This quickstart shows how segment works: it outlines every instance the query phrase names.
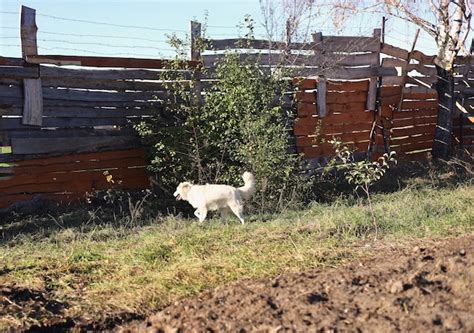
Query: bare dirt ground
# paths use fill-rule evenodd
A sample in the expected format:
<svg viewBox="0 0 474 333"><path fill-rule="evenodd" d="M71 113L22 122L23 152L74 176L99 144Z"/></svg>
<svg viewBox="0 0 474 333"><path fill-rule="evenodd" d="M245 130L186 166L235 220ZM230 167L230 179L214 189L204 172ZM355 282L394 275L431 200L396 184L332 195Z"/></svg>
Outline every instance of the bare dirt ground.
<svg viewBox="0 0 474 333"><path fill-rule="evenodd" d="M418 241L409 247L399 248L383 247L371 258L334 268L318 269L303 273L289 274L262 280L245 280L210 291L193 298L180 301L145 319L129 313L104 316L103 320L92 322L86 318L72 318L67 315L70 305L55 300L52 291L44 290L38 291L8 286L0 286L0 316L23 319L23 327L12 321L12 331L50 332L115 330L121 332L203 332L230 331L249 332L319 331L330 332L343 331L388 332L408 331L413 332L474 332L474 234L446 241Z"/></svg>
<svg viewBox="0 0 474 333"><path fill-rule="evenodd" d="M307 331L336 332L340 331L377 332L444 332L448 331L465 332L474 332L474 234L460 238L402 249L385 249L374 258L333 269L317 270L256 281L246 280L205 293L197 297L180 301L143 321L135 321L116 329L121 332L220 332L225 331L254 332Z"/></svg>

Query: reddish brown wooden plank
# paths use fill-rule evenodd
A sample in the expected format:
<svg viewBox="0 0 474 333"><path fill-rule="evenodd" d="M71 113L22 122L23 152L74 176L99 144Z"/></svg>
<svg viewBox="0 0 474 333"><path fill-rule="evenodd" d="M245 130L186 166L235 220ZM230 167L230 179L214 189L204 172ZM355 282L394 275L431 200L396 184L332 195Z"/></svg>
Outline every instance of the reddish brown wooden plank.
<svg viewBox="0 0 474 333"><path fill-rule="evenodd" d="M25 201L30 200L37 196L44 200L50 200L56 202L67 203L79 200L84 198L86 194L84 191L76 192L71 192L72 189L68 189L68 190L62 193L45 193L41 192L25 194L6 194L0 195L0 208L4 208L9 206L17 202ZM144 177L133 178L129 177L119 186L115 186L121 188L125 190L139 190L144 189L149 187L149 183L148 178ZM101 183L103 184L99 184L99 190L102 190L110 188L110 184Z"/></svg>
<svg viewBox="0 0 474 333"><path fill-rule="evenodd" d="M397 152L402 153L410 152L420 150L432 149L433 142L432 140L430 141L420 142L416 142L397 146L393 144L391 145L391 149L392 149Z"/></svg>
<svg viewBox="0 0 474 333"><path fill-rule="evenodd" d="M297 115L300 117L308 116L317 114L317 108L316 104L306 103L298 103L297 106Z"/></svg>
<svg viewBox="0 0 474 333"><path fill-rule="evenodd" d="M437 120L437 116L432 116L430 117L417 117L402 119L394 119L393 122L393 128L410 126L419 125L436 125Z"/></svg>
<svg viewBox="0 0 474 333"><path fill-rule="evenodd" d="M299 78L294 78L293 80L293 84L297 86L299 90L310 89L315 89L317 84L317 82L315 79Z"/></svg>
<svg viewBox="0 0 474 333"><path fill-rule="evenodd" d="M344 92L336 92L332 91L334 92L328 92L327 95L327 103L330 104L338 104L355 103L359 102L364 103L366 103L367 99L367 91Z"/></svg>
<svg viewBox="0 0 474 333"><path fill-rule="evenodd" d="M417 110L407 110L397 111L393 112L393 119L403 119L419 117L432 117L437 116L437 109L421 109Z"/></svg>
<svg viewBox="0 0 474 333"><path fill-rule="evenodd" d="M421 135L405 137L392 137L390 143L391 141L391 144L399 146L400 145L410 144L414 143L419 142L433 141L434 138L434 134L423 134Z"/></svg>
<svg viewBox="0 0 474 333"><path fill-rule="evenodd" d="M333 138L333 135L320 135L316 137L302 136L296 136L296 143L297 147L302 147L313 146L319 144L323 142L327 142ZM365 142L369 141L370 132L366 132L356 133L349 133L337 135L335 136L339 138L345 143L354 142Z"/></svg>
<svg viewBox="0 0 474 333"><path fill-rule="evenodd" d="M359 103L365 103L367 99L367 91L343 92L337 92L333 91L331 92L327 92L326 96L326 100L327 104L336 104ZM313 92L300 91L296 93L296 100L299 102L316 103L316 94Z"/></svg>
<svg viewBox="0 0 474 333"><path fill-rule="evenodd" d="M39 167L37 166L20 166L14 167L14 171L15 175L41 173L50 173L57 172L74 171L98 169L104 170L112 168L139 166L144 166L148 164L143 157L131 157L129 158L125 158L110 160L92 160L73 162L57 164L45 165ZM0 185L1 187L1 180Z"/></svg>
<svg viewBox="0 0 474 333"><path fill-rule="evenodd" d="M15 162L14 161L15 165L24 166L35 166L55 164L76 162L80 161L97 160L111 160L132 157L145 157L145 153L144 149L129 149L127 150L115 150L93 153L75 154L67 155L56 157L51 157L36 159Z"/></svg>
<svg viewBox="0 0 474 333"><path fill-rule="evenodd" d="M381 88L380 95L381 98L388 97L396 96L400 96L401 95L402 87L400 86L385 86Z"/></svg>
<svg viewBox="0 0 474 333"><path fill-rule="evenodd" d="M374 117L373 113L369 112L361 111L363 112L343 113L336 113L332 112L331 114L324 119L324 124L327 126L332 125L343 124L341 123L348 124L371 123L372 123Z"/></svg>
<svg viewBox="0 0 474 333"><path fill-rule="evenodd" d="M367 92L368 90L369 84L369 80L357 81L340 81L328 80L327 89L329 91L363 91Z"/></svg>
<svg viewBox="0 0 474 333"><path fill-rule="evenodd" d="M84 191L89 191L93 189L104 189L112 187L114 185L107 182L106 177L102 171L86 171L82 172L55 173L44 174L24 175L14 176L7 180L0 182L0 187L2 190L2 194L20 193L29 192L33 193L71 191L79 192ZM109 171L117 185L126 186L130 180L126 178L135 179L147 179L146 170L142 168L133 168L131 169L118 169ZM119 180L123 184L117 184Z"/></svg>
<svg viewBox="0 0 474 333"><path fill-rule="evenodd" d="M436 100L431 100L427 101L403 101L402 105L402 109L412 109L410 110L419 109L432 109L436 110L438 106L438 101Z"/></svg>
<svg viewBox="0 0 474 333"><path fill-rule="evenodd" d="M325 135L358 132L369 131L372 125L371 122L354 123L337 125L332 125L322 124L316 128L317 123L315 119L309 119L301 118L294 124L294 134L297 136L311 135L318 134L323 134Z"/></svg>
<svg viewBox="0 0 474 333"><path fill-rule="evenodd" d="M428 125L426 126L419 126L411 127L400 129L392 130L392 138L397 137L406 136L410 136L418 134L434 134L436 126L434 125Z"/></svg>
<svg viewBox="0 0 474 333"><path fill-rule="evenodd" d="M297 102L314 103L316 102L316 92L298 91L295 96Z"/></svg>
<svg viewBox="0 0 474 333"><path fill-rule="evenodd" d="M335 113L355 113L360 114L365 113L366 107L366 106L365 102L357 102L353 103L349 103L333 104L328 104L327 108L328 112L328 114Z"/></svg>
<svg viewBox="0 0 474 333"><path fill-rule="evenodd" d="M334 149L331 144L327 143L323 144L322 144L317 147L303 147L298 149L298 151L303 153L306 158L312 158L322 156L328 156L335 155L335 153ZM366 151L368 146L368 141L367 143L363 143L349 144L348 147L355 150L359 152Z"/></svg>
<svg viewBox="0 0 474 333"><path fill-rule="evenodd" d="M382 107L386 106L390 106L397 107L400 100L400 96L393 96L389 97L384 97L380 99L380 104Z"/></svg>
<svg viewBox="0 0 474 333"><path fill-rule="evenodd" d="M358 103L333 104L327 104L327 114L330 115L335 113L339 113L362 114L362 113L367 114L371 113L365 111L366 105L362 102ZM298 103L298 115L303 117L311 115L317 115L316 104L306 103Z"/></svg>
<svg viewBox="0 0 474 333"><path fill-rule="evenodd" d="M436 92L430 93L426 92L428 93L405 93L404 96L404 100L411 100L409 99L418 100L429 100L433 99L437 100L438 97Z"/></svg>

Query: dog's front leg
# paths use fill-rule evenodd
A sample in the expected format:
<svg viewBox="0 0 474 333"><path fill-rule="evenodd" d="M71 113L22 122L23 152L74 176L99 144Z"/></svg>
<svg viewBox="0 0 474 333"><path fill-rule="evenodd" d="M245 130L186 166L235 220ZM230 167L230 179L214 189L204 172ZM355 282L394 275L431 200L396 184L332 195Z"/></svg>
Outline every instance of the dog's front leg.
<svg viewBox="0 0 474 333"><path fill-rule="evenodd" d="M200 222L202 222L206 219L207 213L207 209L205 208L201 208L198 213L199 215L198 217Z"/></svg>

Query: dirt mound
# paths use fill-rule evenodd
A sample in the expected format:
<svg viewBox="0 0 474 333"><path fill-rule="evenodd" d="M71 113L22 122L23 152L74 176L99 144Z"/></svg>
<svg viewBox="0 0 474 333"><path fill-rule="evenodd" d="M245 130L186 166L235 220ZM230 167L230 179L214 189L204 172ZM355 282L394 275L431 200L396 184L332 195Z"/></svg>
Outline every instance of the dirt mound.
<svg viewBox="0 0 474 333"><path fill-rule="evenodd" d="M153 331L253 331L273 332L284 331L372 331L385 332L406 331L415 332L438 331L449 331L474 332L474 294L471 289L474 285L474 234L428 246L419 245L409 249L385 249L375 258L332 269L318 270L257 281L246 280L205 293L198 297L178 302L144 321L136 321L117 329L122 332Z"/></svg>

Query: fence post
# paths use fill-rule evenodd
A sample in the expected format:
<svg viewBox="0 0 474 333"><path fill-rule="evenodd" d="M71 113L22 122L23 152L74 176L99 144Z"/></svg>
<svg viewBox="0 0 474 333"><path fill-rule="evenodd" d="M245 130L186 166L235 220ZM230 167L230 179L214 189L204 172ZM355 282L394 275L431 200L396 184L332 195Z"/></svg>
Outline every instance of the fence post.
<svg viewBox="0 0 474 333"><path fill-rule="evenodd" d="M24 79L24 103L22 120L22 124L28 125L42 126L43 104L42 87L41 78L37 79ZM36 10L25 6L21 6L21 16L20 20L21 24L20 29L21 39L22 57L27 62L29 56L38 54L37 49L37 29L35 15ZM37 67L39 73L39 65L33 65Z"/></svg>
<svg viewBox="0 0 474 333"><path fill-rule="evenodd" d="M436 84L436 89L438 93L438 116L432 153L434 158L447 158L451 151L451 145L452 125L453 121L452 117L454 113L454 86L453 73L447 71L443 68L436 65L438 80Z"/></svg>
<svg viewBox="0 0 474 333"><path fill-rule="evenodd" d="M323 36L322 32L317 32L312 34L313 41L315 44L315 48L316 50L320 48L321 47L320 43L322 42Z"/></svg>
<svg viewBox="0 0 474 333"><path fill-rule="evenodd" d="M201 61L201 52L202 42L201 37L202 39L201 32L201 23L195 21L191 21L190 25L191 39L191 60L197 61ZM196 103L198 106L202 105L202 96L201 91L202 93L201 73L199 67L194 70L193 78L194 82L193 93L195 97Z"/></svg>
<svg viewBox="0 0 474 333"><path fill-rule="evenodd" d="M323 75L319 75L317 81L317 94L316 98L318 114L321 117L325 117L327 112L326 103L326 98L327 86L326 77ZM322 32L317 32L312 34L313 42L315 45L314 49L317 50L321 47L320 43L322 42L323 37Z"/></svg>
<svg viewBox="0 0 474 333"><path fill-rule="evenodd" d="M377 81L377 76L374 76L370 77L369 85L367 102L366 109L369 111L375 111L376 107L377 95L378 86ZM381 39L381 30L379 29L374 29L373 35L375 39L376 38ZM377 66L379 66L380 62L380 42L379 45L377 52L378 58L379 60Z"/></svg>
<svg viewBox="0 0 474 333"><path fill-rule="evenodd" d="M286 45L285 54L285 58L289 55L290 51L291 43L291 38L293 26L293 22L289 17L286 22L286 36L285 41Z"/></svg>
<svg viewBox="0 0 474 333"><path fill-rule="evenodd" d="M326 103L326 99L327 85L326 79L324 76L320 75L319 77L318 75L317 90L317 108L319 117L325 117L327 113Z"/></svg>

